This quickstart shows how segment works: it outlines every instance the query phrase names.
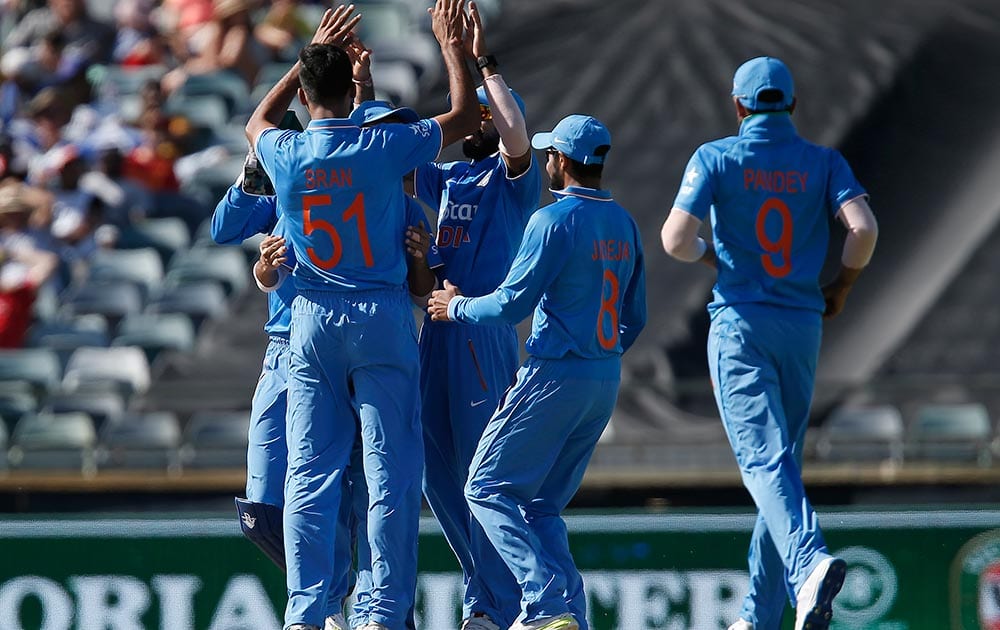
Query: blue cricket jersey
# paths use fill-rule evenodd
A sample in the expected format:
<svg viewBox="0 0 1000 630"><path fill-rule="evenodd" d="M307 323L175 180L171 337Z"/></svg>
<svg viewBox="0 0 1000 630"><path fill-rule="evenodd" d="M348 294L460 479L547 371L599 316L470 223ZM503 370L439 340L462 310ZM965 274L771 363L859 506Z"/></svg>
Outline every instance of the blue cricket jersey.
<svg viewBox="0 0 1000 630"><path fill-rule="evenodd" d="M486 159L474 162L430 163L417 167L414 186L417 197L439 211L435 246L444 266L438 273L440 279L447 278L468 296L479 296L494 291L507 274L529 217L537 207L541 191L541 172L537 161L532 157L530 166L516 178L508 178L506 164L498 153Z"/></svg>
<svg viewBox="0 0 1000 630"><path fill-rule="evenodd" d="M688 163L674 206L702 220L711 212L712 233L718 260L718 274L712 303L708 307L711 312L727 305L754 302L823 312L825 305L819 281L829 242L828 220L848 201L866 194L839 151L810 143L798 135L788 113L753 114L742 121L739 135L713 141L699 147Z"/></svg>
<svg viewBox="0 0 1000 630"><path fill-rule="evenodd" d="M283 214L278 212L276 197L251 195L242 191L239 186L233 185L227 192L226 196L217 205L212 217L211 230L213 239L219 244L237 244L257 234L269 233L279 236L286 236L286 221ZM268 293L268 320L264 326L264 330L268 335L288 339L290 328L290 305L296 294L296 286L293 278L289 278L275 291ZM295 267L295 254L289 247L287 267L291 269Z"/></svg>
<svg viewBox="0 0 1000 630"><path fill-rule="evenodd" d="M275 185L279 204L288 218L286 236L295 252L298 263L294 273L299 290L346 291L398 287L405 283L406 265L403 235L406 226L405 197L401 185L401 178L418 165L435 159L441 148L441 129L434 120L422 120L413 124L384 124L362 129L348 119L312 120L304 132L270 128L261 133L257 140L256 155Z"/></svg>
<svg viewBox="0 0 1000 630"><path fill-rule="evenodd" d="M526 344L529 355L544 359L557 359L569 356L591 359L607 358L620 355L632 345L646 321L645 282L642 245L637 225L629 213L612 199L608 191L572 187L553 193L557 201L536 211L530 218L518 251L507 276L496 290L485 296L455 298L448 312L452 319L468 323L519 322L534 308L532 332Z"/></svg>

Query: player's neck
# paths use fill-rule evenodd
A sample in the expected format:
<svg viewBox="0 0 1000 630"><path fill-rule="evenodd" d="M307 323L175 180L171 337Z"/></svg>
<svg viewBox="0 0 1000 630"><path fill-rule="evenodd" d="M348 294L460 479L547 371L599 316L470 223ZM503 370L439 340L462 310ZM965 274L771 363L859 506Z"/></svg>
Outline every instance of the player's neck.
<svg viewBox="0 0 1000 630"><path fill-rule="evenodd" d="M351 112L348 106L331 106L314 104L310 104L308 108L311 120L318 120L332 118L347 118Z"/></svg>
<svg viewBox="0 0 1000 630"><path fill-rule="evenodd" d="M564 188L576 187L580 188L597 189L601 189L601 178L577 178L571 175L567 172L564 172Z"/></svg>

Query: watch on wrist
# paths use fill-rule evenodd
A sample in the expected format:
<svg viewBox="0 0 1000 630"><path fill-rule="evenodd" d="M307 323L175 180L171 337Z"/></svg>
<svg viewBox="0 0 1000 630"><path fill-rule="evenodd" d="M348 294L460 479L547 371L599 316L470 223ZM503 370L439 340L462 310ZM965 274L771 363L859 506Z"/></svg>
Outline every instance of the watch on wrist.
<svg viewBox="0 0 1000 630"><path fill-rule="evenodd" d="M480 71L488 67L492 67L496 68L498 65L498 61L494 55L490 54L491 55L486 55L477 57L476 62L476 68Z"/></svg>

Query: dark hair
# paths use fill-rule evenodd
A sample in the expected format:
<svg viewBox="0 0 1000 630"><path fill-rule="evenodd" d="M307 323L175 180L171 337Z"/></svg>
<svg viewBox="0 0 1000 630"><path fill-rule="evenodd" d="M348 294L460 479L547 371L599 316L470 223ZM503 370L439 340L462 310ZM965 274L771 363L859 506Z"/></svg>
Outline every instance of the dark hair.
<svg viewBox="0 0 1000 630"><path fill-rule="evenodd" d="M586 164L574 160L567 155L567 159L569 160L572 172L577 176L584 179L591 178L600 178L603 171L604 163ZM599 145L592 154L596 157L604 157L610 150L610 145Z"/></svg>
<svg viewBox="0 0 1000 630"><path fill-rule="evenodd" d="M301 50L299 57L301 63L300 78L302 87L311 102L326 106L345 98L352 88L352 64L346 52L337 46L326 44L310 44Z"/></svg>
<svg viewBox="0 0 1000 630"><path fill-rule="evenodd" d="M785 94L781 89L771 89L765 89L758 92L755 99L758 105L765 105L765 107L759 107L755 110L747 109L751 113L758 113L782 111L788 111L791 105L779 108L774 106L782 104L785 100ZM767 105L773 105L768 108Z"/></svg>

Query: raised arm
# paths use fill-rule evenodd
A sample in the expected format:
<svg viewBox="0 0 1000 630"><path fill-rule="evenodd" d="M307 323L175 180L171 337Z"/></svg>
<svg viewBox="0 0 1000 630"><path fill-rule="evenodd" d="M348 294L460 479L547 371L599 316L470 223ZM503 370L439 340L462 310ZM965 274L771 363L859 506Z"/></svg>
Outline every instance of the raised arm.
<svg viewBox="0 0 1000 630"><path fill-rule="evenodd" d="M435 37L439 43L449 80L449 92L451 96L451 110L434 117L442 129L442 146L447 146L472 133L478 128L480 121L478 102L472 80L465 59L465 18L464 8L465 0L436 0L434 7L428 9L432 19L432 27Z"/></svg>
<svg viewBox="0 0 1000 630"><path fill-rule="evenodd" d="M301 63L297 61L264 97L251 115L245 128L245 132L251 147L256 147L256 139L264 130L277 127L300 86L299 73ZM350 52L348 46L352 40L352 30L361 19L361 15L354 15L354 5L341 5L334 9L327 9L323 16L311 43L340 45Z"/></svg>
<svg viewBox="0 0 1000 630"><path fill-rule="evenodd" d="M532 157L524 117L519 106L503 78L496 70L496 60L490 53L487 44L480 14L475 3L471 2L467 23L466 52L475 62L483 78L483 84L490 107L493 122L501 138L500 147L501 156L507 167L508 176L513 178L525 172L530 166Z"/></svg>

